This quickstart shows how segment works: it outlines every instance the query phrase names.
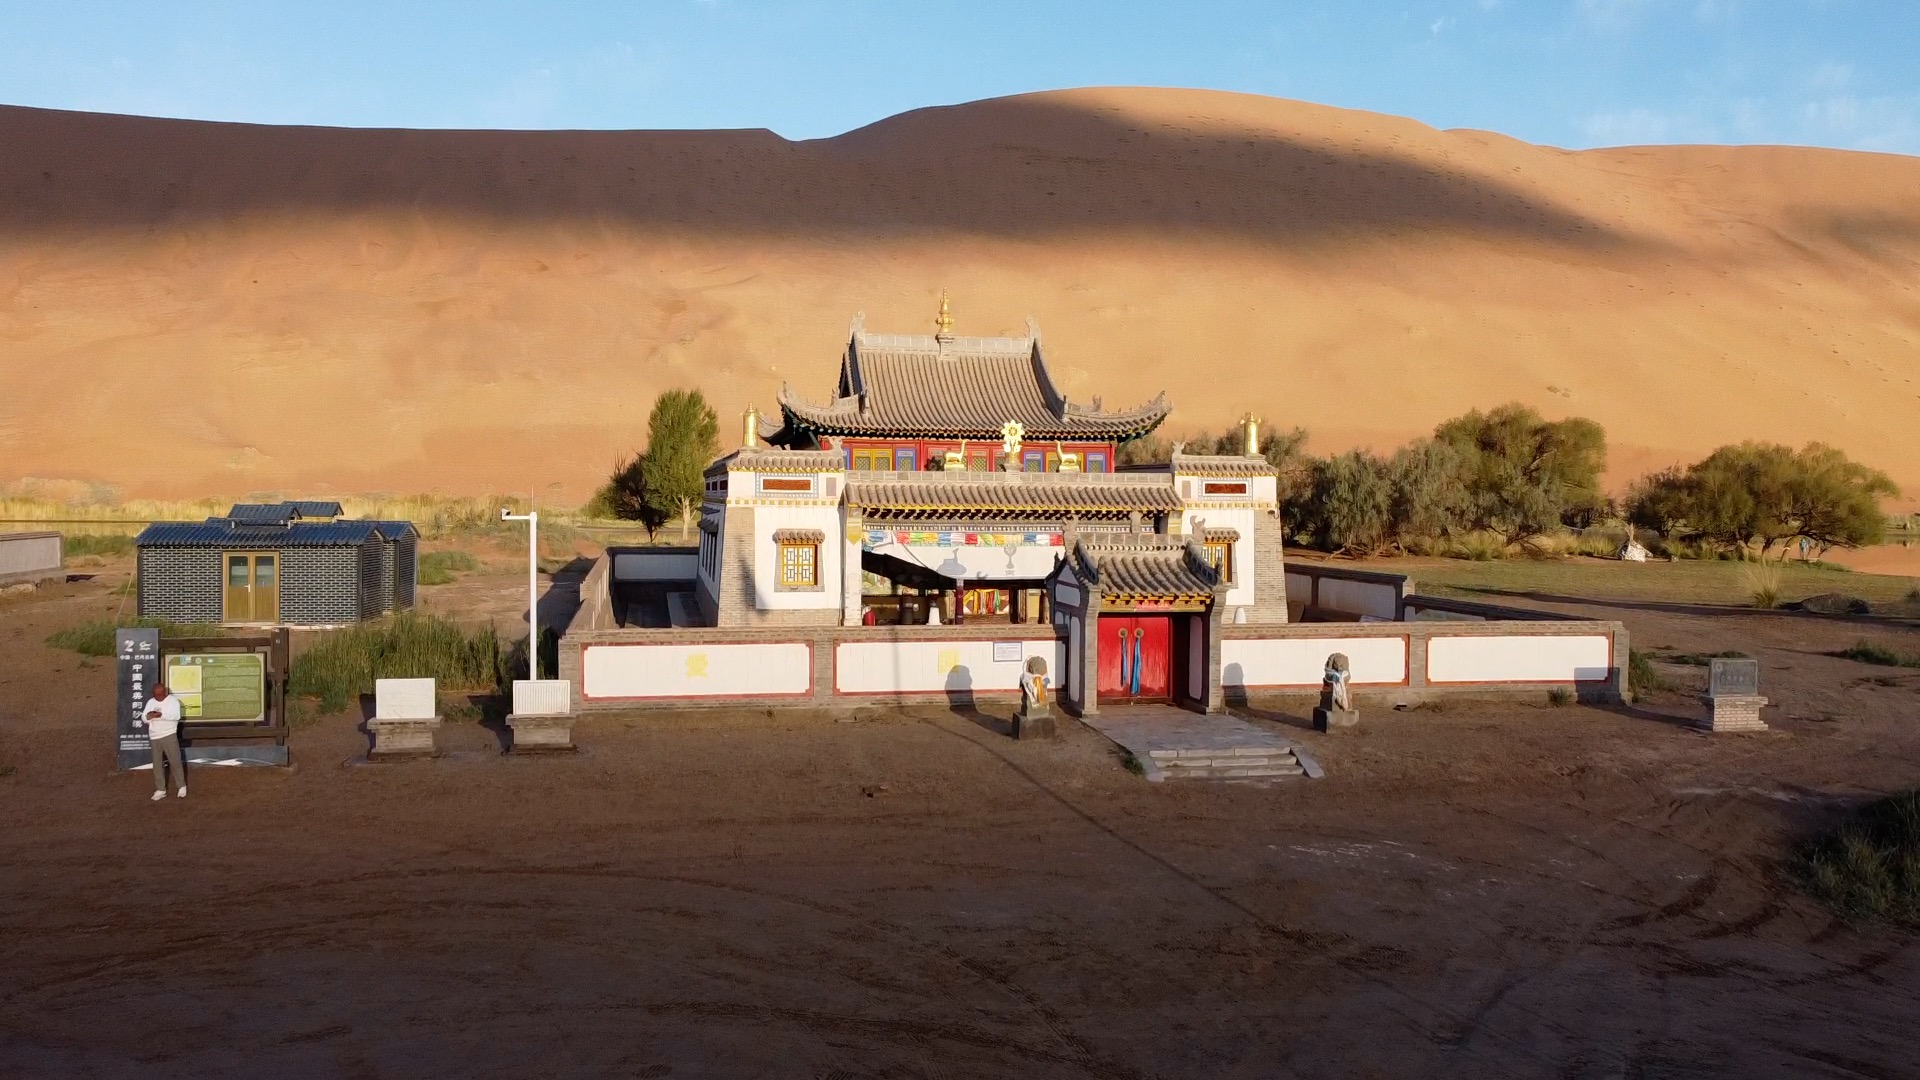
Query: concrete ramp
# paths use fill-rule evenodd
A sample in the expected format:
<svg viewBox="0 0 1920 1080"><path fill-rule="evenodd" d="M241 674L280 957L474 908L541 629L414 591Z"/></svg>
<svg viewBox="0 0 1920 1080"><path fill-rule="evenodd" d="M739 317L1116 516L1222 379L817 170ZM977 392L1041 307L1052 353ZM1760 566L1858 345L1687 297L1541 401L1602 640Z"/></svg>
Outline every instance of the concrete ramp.
<svg viewBox="0 0 1920 1080"><path fill-rule="evenodd" d="M1124 706L1105 709L1081 721L1119 745L1139 763L1149 781L1184 780L1265 781L1302 776L1316 778L1323 775L1317 764L1290 740L1227 714L1204 715L1166 706Z"/></svg>

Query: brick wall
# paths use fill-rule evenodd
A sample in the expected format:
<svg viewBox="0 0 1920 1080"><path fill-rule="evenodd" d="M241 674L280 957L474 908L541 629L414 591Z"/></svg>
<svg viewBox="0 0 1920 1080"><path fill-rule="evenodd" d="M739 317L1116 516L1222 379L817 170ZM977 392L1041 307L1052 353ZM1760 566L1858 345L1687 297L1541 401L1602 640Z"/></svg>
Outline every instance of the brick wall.
<svg viewBox="0 0 1920 1080"><path fill-rule="evenodd" d="M137 558L137 609L141 617L183 622L220 622L224 618L221 551L210 549L150 547L140 549Z"/></svg>
<svg viewBox="0 0 1920 1080"><path fill-rule="evenodd" d="M313 625L350 623L359 620L362 588L362 549L357 547L332 547L328 548L289 548L281 552L280 616L283 623ZM218 567L218 554L214 553L216 574ZM377 560L372 568L377 578Z"/></svg>
<svg viewBox="0 0 1920 1080"><path fill-rule="evenodd" d="M1255 603L1245 611L1248 624L1284 624L1288 622L1283 545L1284 531L1278 512L1257 514L1254 530L1255 583Z"/></svg>
<svg viewBox="0 0 1920 1080"><path fill-rule="evenodd" d="M385 563L387 557L386 544L377 534L361 545L359 552L360 595L356 614L356 618L369 618L378 616L388 610L388 593L382 589L387 575Z"/></svg>
<svg viewBox="0 0 1920 1080"><path fill-rule="evenodd" d="M393 553L392 610L397 611L411 610L415 604L417 581L417 540L411 536L391 543Z"/></svg>
<svg viewBox="0 0 1920 1080"><path fill-rule="evenodd" d="M792 627L837 625L842 617L838 608L763 610L756 605L752 559L756 546L754 542L755 507L734 505L728 507L724 520L720 560L720 578L714 624L719 627ZM823 543L820 558L832 557L832 545ZM695 589L697 599L701 590Z"/></svg>

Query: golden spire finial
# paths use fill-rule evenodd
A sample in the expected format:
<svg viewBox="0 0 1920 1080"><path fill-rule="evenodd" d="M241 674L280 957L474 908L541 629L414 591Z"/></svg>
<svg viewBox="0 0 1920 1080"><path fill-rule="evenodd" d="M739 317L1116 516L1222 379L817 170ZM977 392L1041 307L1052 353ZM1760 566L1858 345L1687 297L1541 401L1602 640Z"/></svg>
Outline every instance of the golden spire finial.
<svg viewBox="0 0 1920 1080"><path fill-rule="evenodd" d="M951 336L953 325L953 320L947 291L943 287L940 306L936 322L941 336Z"/></svg>

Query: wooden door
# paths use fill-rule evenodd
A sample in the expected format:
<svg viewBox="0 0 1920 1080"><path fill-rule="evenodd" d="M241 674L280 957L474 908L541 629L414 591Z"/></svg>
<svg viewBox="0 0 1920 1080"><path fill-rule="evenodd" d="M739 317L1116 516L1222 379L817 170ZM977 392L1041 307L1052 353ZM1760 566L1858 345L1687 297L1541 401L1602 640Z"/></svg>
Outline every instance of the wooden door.
<svg viewBox="0 0 1920 1080"><path fill-rule="evenodd" d="M224 555L223 621L230 623L278 623L279 566L276 553L228 553Z"/></svg>
<svg viewBox="0 0 1920 1080"><path fill-rule="evenodd" d="M258 623L278 623L278 600L279 583L277 555L273 553L260 553L253 557L252 621Z"/></svg>
<svg viewBox="0 0 1920 1080"><path fill-rule="evenodd" d="M250 555L243 553L229 553L224 556L224 585L223 622L252 622L252 561Z"/></svg>
<svg viewBox="0 0 1920 1080"><path fill-rule="evenodd" d="M1099 637L1097 652L1098 670L1097 690L1103 702L1162 701L1171 699L1171 632L1168 617L1159 615L1122 615L1102 614L1097 624Z"/></svg>

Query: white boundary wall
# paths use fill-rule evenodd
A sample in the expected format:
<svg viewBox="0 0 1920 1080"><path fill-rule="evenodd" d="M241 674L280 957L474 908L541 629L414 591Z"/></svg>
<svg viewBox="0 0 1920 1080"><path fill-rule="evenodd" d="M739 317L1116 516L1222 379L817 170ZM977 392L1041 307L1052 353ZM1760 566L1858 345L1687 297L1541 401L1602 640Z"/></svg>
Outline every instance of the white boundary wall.
<svg viewBox="0 0 1920 1080"><path fill-rule="evenodd" d="M1048 684L1055 687L1065 664L1065 649L1052 637L1043 640L866 642L843 642L835 647L835 691L844 694L890 694L1017 691L1027 657L1040 656L1048 661ZM1019 660L994 660L994 645L1020 647Z"/></svg>
<svg viewBox="0 0 1920 1080"><path fill-rule="evenodd" d="M582 697L588 700L807 695L812 691L812 649L804 642L756 644L645 644L585 645L582 658Z"/></svg>
<svg viewBox="0 0 1920 1080"><path fill-rule="evenodd" d="M1586 636L1435 636L1428 642L1427 681L1436 684L1490 683L1550 683L1606 681L1613 676L1611 641L1605 634Z"/></svg>
<svg viewBox="0 0 1920 1080"><path fill-rule="evenodd" d="M1319 607L1392 621L1399 619L1399 593L1394 586L1380 583L1321 577L1319 581Z"/></svg>
<svg viewBox="0 0 1920 1080"><path fill-rule="evenodd" d="M1327 657L1336 651L1349 656L1351 683L1355 685L1378 684L1399 685L1408 681L1407 638L1397 635L1359 638L1231 639L1221 641L1222 685L1228 687L1316 687L1321 684Z"/></svg>
<svg viewBox="0 0 1920 1080"><path fill-rule="evenodd" d="M0 534L0 577L31 574L48 574L61 570L63 563L63 537L59 532L43 532Z"/></svg>

